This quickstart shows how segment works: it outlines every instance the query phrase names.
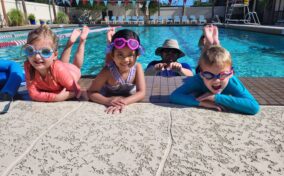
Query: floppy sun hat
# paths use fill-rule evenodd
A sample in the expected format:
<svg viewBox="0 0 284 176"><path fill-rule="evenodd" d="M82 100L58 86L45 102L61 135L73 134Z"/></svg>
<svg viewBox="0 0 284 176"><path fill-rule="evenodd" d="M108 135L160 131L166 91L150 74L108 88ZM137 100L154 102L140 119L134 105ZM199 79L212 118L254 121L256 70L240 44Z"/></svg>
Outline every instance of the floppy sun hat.
<svg viewBox="0 0 284 176"><path fill-rule="evenodd" d="M158 47L155 52L155 54L161 56L161 54L164 49L173 49L177 50L179 54L178 57L179 58L185 56L185 55L179 48L179 46L177 40L172 39L169 39L165 40L162 47Z"/></svg>

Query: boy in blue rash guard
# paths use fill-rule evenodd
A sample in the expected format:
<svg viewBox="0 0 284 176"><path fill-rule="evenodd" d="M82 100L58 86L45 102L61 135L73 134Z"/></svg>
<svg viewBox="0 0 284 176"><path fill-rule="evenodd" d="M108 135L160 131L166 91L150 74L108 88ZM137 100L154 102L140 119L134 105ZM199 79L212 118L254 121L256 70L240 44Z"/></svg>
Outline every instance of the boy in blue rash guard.
<svg viewBox="0 0 284 176"><path fill-rule="evenodd" d="M233 71L231 57L229 52L225 49L219 46L211 46L205 51L201 54L200 60L199 58L200 73L192 77L188 78L187 82L172 93L169 100L173 103L190 106L201 106L201 107L217 109L218 111L222 111L224 108L241 113L255 115L259 110L259 104L239 80L238 78L233 75Z"/></svg>

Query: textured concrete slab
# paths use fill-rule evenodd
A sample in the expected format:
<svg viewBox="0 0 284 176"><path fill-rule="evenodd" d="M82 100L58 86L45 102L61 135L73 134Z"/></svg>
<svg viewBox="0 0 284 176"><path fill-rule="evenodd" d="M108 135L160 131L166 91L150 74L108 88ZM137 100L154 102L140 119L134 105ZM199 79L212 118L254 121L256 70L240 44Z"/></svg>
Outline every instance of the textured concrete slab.
<svg viewBox="0 0 284 176"><path fill-rule="evenodd" d="M261 112L255 116L251 116L228 113L221 113L209 110L194 108L188 108L167 104L161 104L139 103L128 106L122 114L110 115L104 113L105 107L94 103L70 101L58 103L41 103L25 101L17 101L12 103L10 110L7 114L0 116L0 175L142 175L247 175L284 175L284 106L262 106Z"/></svg>

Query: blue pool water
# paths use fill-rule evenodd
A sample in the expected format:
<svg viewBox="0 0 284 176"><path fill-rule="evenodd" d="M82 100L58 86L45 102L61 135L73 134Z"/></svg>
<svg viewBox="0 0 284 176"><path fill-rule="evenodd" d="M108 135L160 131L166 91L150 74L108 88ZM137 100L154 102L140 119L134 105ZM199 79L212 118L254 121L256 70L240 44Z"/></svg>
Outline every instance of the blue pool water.
<svg viewBox="0 0 284 176"><path fill-rule="evenodd" d="M284 77L284 37L282 36L264 34L237 30L219 28L221 45L231 52L236 75L242 77ZM142 63L144 70L150 61L161 59L154 54L156 48L162 45L165 39L170 38L177 39L180 45L181 50L185 52L186 56L178 60L181 62L186 62L191 65L194 70L196 66L200 52L197 46L199 38L202 33L202 27L185 26L175 27L164 26L162 27L126 27L139 34L141 42L145 49L145 54L138 59L138 62ZM81 72L85 75L93 75L98 73L104 65L104 60L106 41L106 31L94 33L89 34L88 39L86 44L84 65ZM22 64L25 59L20 56L21 47L19 45L18 47L0 48L0 58L14 60ZM72 31L72 29L69 28L65 29L56 29L57 33L67 33ZM67 40L68 39L61 39L59 51L61 53ZM79 43L76 43L72 50L72 55L73 57ZM17 40L26 39L26 37L17 37L12 40ZM0 39L0 42L11 41L11 38L7 39ZM1 33L0 35L6 35L12 33ZM14 34L18 34L19 32L13 32ZM19 33L28 33L26 31Z"/></svg>

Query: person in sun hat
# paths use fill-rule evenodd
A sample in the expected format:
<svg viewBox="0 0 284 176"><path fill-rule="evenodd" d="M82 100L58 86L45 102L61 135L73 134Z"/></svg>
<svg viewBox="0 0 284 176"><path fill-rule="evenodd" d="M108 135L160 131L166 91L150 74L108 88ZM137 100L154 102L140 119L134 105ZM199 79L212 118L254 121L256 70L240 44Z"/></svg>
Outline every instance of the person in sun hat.
<svg viewBox="0 0 284 176"><path fill-rule="evenodd" d="M179 63L177 60L182 57L185 56L184 52L180 50L179 45L177 40L171 39L166 39L163 44L163 46L157 48L155 52L155 54L162 57L162 60L155 60L149 63L146 69L145 74L147 75L166 76L164 77L177 76L193 76L193 74L191 70L191 67L186 63Z"/></svg>

